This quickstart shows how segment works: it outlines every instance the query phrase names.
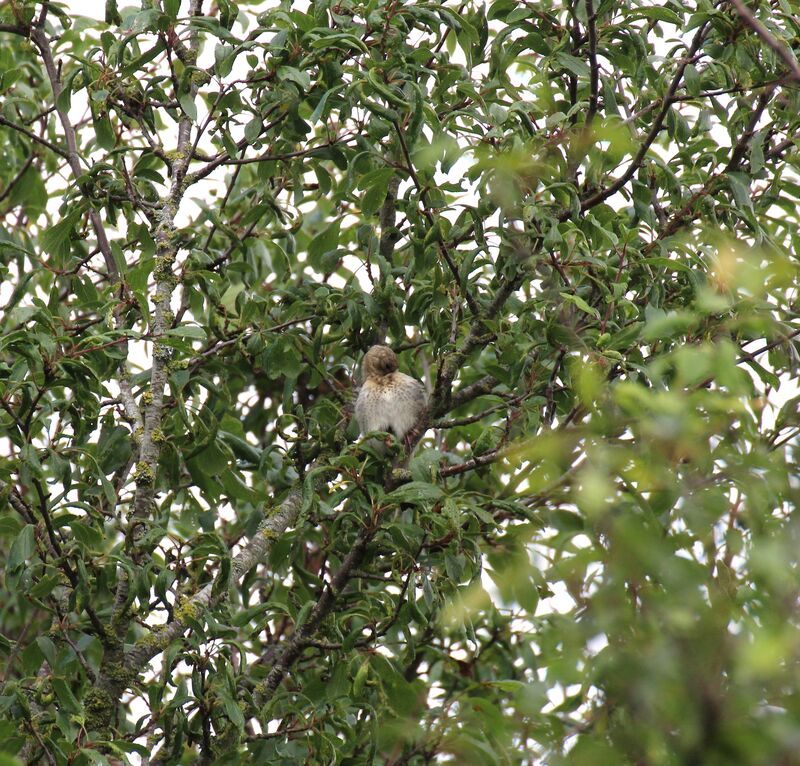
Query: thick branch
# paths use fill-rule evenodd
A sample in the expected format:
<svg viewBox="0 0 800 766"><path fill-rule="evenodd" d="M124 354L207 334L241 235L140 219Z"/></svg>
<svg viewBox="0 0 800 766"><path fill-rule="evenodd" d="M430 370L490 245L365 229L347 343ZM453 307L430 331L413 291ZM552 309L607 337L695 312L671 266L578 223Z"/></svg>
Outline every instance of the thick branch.
<svg viewBox="0 0 800 766"><path fill-rule="evenodd" d="M177 253L174 221L187 186L186 173L191 160L190 141L192 121L185 114L178 124L177 160L172 165L172 182L168 195L161 203L154 239L156 243L157 255L154 272L156 284L151 334L154 342L150 384L150 399L144 410L143 427L135 476L137 485L134 500L133 516L139 519L146 519L149 515L154 493L154 487L158 458L160 453L160 442L157 436L161 424L168 373L168 364L171 357L170 349L160 341L171 327L171 298L175 285L173 267ZM193 17L201 15L202 0L192 0L189 14ZM200 41L197 33L193 32L190 48L196 51ZM198 86L191 84L189 97L194 98Z"/></svg>
<svg viewBox="0 0 800 766"><path fill-rule="evenodd" d="M139 671L154 657L180 636L187 627L190 620L201 619L204 612L220 601L227 593L227 589L222 589L217 596L212 595L213 583L209 583L193 596L187 598L177 605L174 620L164 627L156 628L139 639L125 657L125 668L134 671ZM254 536L232 561L232 581L237 582L255 565L265 560L273 545L288 528L297 522L302 506L302 488L298 486L292 490L276 511L266 518L260 525Z"/></svg>
<svg viewBox="0 0 800 766"><path fill-rule="evenodd" d="M493 375L486 375L473 383L465 386L452 394L450 401L450 411L457 408L480 396L490 393L498 381Z"/></svg>
<svg viewBox="0 0 800 766"><path fill-rule="evenodd" d="M378 247L378 255L391 265L393 260L395 246L399 238L396 222L396 202L400 181L399 175L394 175L389 182L386 197L379 211L380 235ZM382 343L388 330L389 320L389 312L385 312L378 329L378 336L375 342Z"/></svg>
<svg viewBox="0 0 800 766"><path fill-rule="evenodd" d="M4 24L0 24L0 32L16 34L21 36L28 37L30 33L30 27L20 24L16 25Z"/></svg>
<svg viewBox="0 0 800 766"><path fill-rule="evenodd" d="M442 467L439 471L439 477L444 478L458 475L495 462L500 459L507 453L507 449L496 449L475 457L460 464Z"/></svg>
<svg viewBox="0 0 800 766"><path fill-rule="evenodd" d="M157 254L154 274L156 283L150 335L153 340L153 358L150 381L149 399L140 418L133 398L129 379L124 372L120 381L120 389L127 416L141 432L137 434L139 441L138 461L134 473L136 486L129 523L127 542L132 548L132 557L137 564L146 555L138 543L144 536L154 501L157 470L161 444L160 433L171 350L161 341L171 326L171 298L176 282L173 271L177 250L174 221L186 188L185 177L191 158L191 119L184 114L178 125L177 159L172 166L172 183L166 197L162 200L153 237L156 243ZM127 614L129 584L127 571L120 567L112 623L121 644L130 623ZM124 690L111 673L115 662L123 660L110 655L102 667L101 684L114 700L118 700ZM201 16L202 0L190 0L190 16ZM199 46L199 34L194 30L189 43L190 49L196 52ZM198 87L193 81L189 90L189 97L194 98Z"/></svg>
<svg viewBox="0 0 800 766"><path fill-rule="evenodd" d="M399 236L396 227L396 201L400 183L400 177L396 175L390 179L385 200L381 207L379 218L380 228L379 255L391 264L395 245Z"/></svg>

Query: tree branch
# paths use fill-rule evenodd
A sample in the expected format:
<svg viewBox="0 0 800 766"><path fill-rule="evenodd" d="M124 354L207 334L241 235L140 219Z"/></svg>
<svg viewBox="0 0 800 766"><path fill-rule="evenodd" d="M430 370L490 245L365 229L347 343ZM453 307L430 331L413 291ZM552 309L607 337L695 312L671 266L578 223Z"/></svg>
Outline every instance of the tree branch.
<svg viewBox="0 0 800 766"><path fill-rule="evenodd" d="M30 33L30 29L28 26L20 24L16 25L4 24L0 24L0 32L15 34L26 37L28 37Z"/></svg>
<svg viewBox="0 0 800 766"><path fill-rule="evenodd" d="M642 248L642 254L647 255L662 241L673 235L685 225L692 222L699 214L694 208L699 200L710 195L716 186L726 173L737 170L746 155L749 143L753 136L758 123L774 91L774 82L759 96L745 130L733 148L727 165L720 171L710 176L701 189L694 193L682 207L670 216L654 239Z"/></svg>
<svg viewBox="0 0 800 766"><path fill-rule="evenodd" d="M725 173L737 170L745 156L749 147L749 143L753 136L759 121L775 90L774 85L762 91L758 98L748 121L748 125L732 151L730 159L723 171Z"/></svg>
<svg viewBox="0 0 800 766"><path fill-rule="evenodd" d="M396 174L391 177L387 186L387 193L379 212L380 235L378 246L378 255L391 265L393 260L395 246L399 238L399 234L396 225L396 200L400 183L400 176ZM389 323L389 312L387 312L382 319L379 326L376 342L383 342L387 332ZM367 259L367 268L372 280L368 254Z"/></svg>
<svg viewBox="0 0 800 766"><path fill-rule="evenodd" d="M180 119L178 128L177 157L172 167L172 183L167 197L162 200L154 236L156 251L154 308L150 335L154 342L149 394L150 399L144 410L143 425L135 477L137 485L134 498L133 517L141 521L149 516L155 491L155 482L160 446L159 440L155 436L160 428L171 352L161 341L171 326L171 298L175 285L173 267L178 250L174 220L189 182L186 172L191 161L190 144L192 120L185 115ZM190 0L190 17L202 16L202 0ZM199 34L193 30L189 46L195 52L199 46ZM198 85L191 83L189 97L194 98ZM141 537L144 530L140 529L136 537Z"/></svg>
<svg viewBox="0 0 800 766"><path fill-rule="evenodd" d="M736 364L740 364L754 361L757 357L766 352L781 345L786 342L800 336L800 329L797 329L787 334L782 334L772 341L768 342L761 347L751 352L747 352L737 359Z"/></svg>
<svg viewBox="0 0 800 766"><path fill-rule="evenodd" d="M480 396L490 393L498 382L494 376L490 375L486 375L471 384L467 385L453 393L450 399L450 410L453 410L467 403Z"/></svg>
<svg viewBox="0 0 800 766"><path fill-rule="evenodd" d="M473 350L488 340L484 334L485 330L484 322L494 318L511 295L520 285L524 276L521 269L515 277L504 280L498 289L492 302L483 314L474 318L468 334L458 349L446 355L440 365L434 390L430 417L441 417L453 408L454 395L452 391L452 384L462 363ZM464 390L457 401L460 405L473 398L489 391L483 391L488 380L484 378L472 385L477 387L468 394Z"/></svg>
<svg viewBox="0 0 800 766"><path fill-rule="evenodd" d="M528 398L532 394L525 394L513 397L513 399L494 406L475 414L461 418L435 421L432 426L438 429L446 429L465 426L479 421L491 414L500 411L506 411L511 407L515 406Z"/></svg>
<svg viewBox="0 0 800 766"><path fill-rule="evenodd" d="M126 545L135 564L140 564L147 553L140 548L140 542L145 536L147 523L152 513L161 443L160 433L171 350L161 341L171 326L171 298L176 282L173 270L178 248L174 221L188 185L185 178L192 156L190 143L192 120L184 114L178 124L177 158L172 165L172 181L168 194L161 202L153 238L156 244L155 283L154 307L150 329L153 345L149 398L142 416L138 416L127 375L122 374L120 389L128 416L141 431L138 441L138 460L133 474L136 484L126 537ZM128 570L119 567L112 623L118 641L113 651L107 652L103 659L99 686L114 702L114 708L125 688L116 671L120 663L126 664L123 643L130 621L127 611L130 602ZM191 18L202 15L202 0L191 0L189 11ZM200 41L198 30L192 30L189 48L196 56ZM193 80L189 87L189 98L195 98L198 87ZM110 723L113 710L106 719Z"/></svg>
<svg viewBox="0 0 800 766"><path fill-rule="evenodd" d="M264 154L248 158L236 158L232 159L226 154L208 162L206 166L190 174L186 178L187 187L209 175L219 166L236 166L264 162L285 160L305 156L313 151L340 143L343 136L326 143L300 150L278 154Z"/></svg>

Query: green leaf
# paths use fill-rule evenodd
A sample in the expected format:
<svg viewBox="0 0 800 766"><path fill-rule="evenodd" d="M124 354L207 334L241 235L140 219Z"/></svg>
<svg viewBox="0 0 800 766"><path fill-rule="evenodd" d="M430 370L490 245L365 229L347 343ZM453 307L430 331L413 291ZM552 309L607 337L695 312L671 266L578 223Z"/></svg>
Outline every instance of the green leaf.
<svg viewBox="0 0 800 766"><path fill-rule="evenodd" d="M201 452L191 460L192 465L195 465L208 475L218 475L227 469L230 461L230 456L227 450L221 448L219 444L213 443L206 449Z"/></svg>
<svg viewBox="0 0 800 766"><path fill-rule="evenodd" d="M97 750L88 748L80 748L80 754L86 758L89 762L98 766L109 766L109 760Z"/></svg>
<svg viewBox="0 0 800 766"><path fill-rule="evenodd" d="M395 174L395 169L387 168L376 171L377 175L373 176L361 200L361 207L362 213L366 216L370 216L374 214L383 202L387 194L389 182Z"/></svg>
<svg viewBox="0 0 800 766"><path fill-rule="evenodd" d="M207 341L207 334L204 328L194 325L181 325L177 327L168 329L166 335L194 340Z"/></svg>
<svg viewBox="0 0 800 766"><path fill-rule="evenodd" d="M598 319L600 318L599 312L595 308L591 306L581 297L572 293L561 292L560 294L563 299L573 304L581 310L590 315Z"/></svg>
<svg viewBox="0 0 800 766"><path fill-rule="evenodd" d="M249 144L253 144L257 140L263 129L263 122L261 118L257 116L250 120L245 126L244 135L245 139Z"/></svg>
<svg viewBox="0 0 800 766"><path fill-rule="evenodd" d="M663 21L681 28L683 25L683 19L678 13L664 6L654 6L652 7L639 7L630 9L626 16L626 20L631 21L641 19L646 19L654 21Z"/></svg>
<svg viewBox="0 0 800 766"><path fill-rule="evenodd" d="M197 122L198 115L196 106L192 95L188 93L183 93L178 99L182 110L187 117L193 122Z"/></svg>
<svg viewBox="0 0 800 766"><path fill-rule="evenodd" d="M339 244L340 226L340 221L336 220L324 229L311 240L308 249L309 258L312 264L319 264L322 257L327 254L336 250Z"/></svg>
<svg viewBox="0 0 800 766"><path fill-rule="evenodd" d="M99 531L95 529L90 525L77 520L69 522L70 529L76 540L77 540L89 550L102 550L103 537Z"/></svg>
<svg viewBox="0 0 800 766"><path fill-rule="evenodd" d="M35 526L28 524L19 533L12 544L8 557L8 568L11 573L22 567L33 555L35 548Z"/></svg>
<svg viewBox="0 0 800 766"><path fill-rule="evenodd" d="M736 204L739 208L752 210L753 206L751 196L749 177L742 173L734 172L729 172L726 177L733 193Z"/></svg>
<svg viewBox="0 0 800 766"><path fill-rule="evenodd" d="M74 232L80 213L74 210L58 222L43 232L40 240L41 246L45 253L57 258L64 258L69 251L70 239Z"/></svg>
<svg viewBox="0 0 800 766"><path fill-rule="evenodd" d="M244 716L238 704L231 696L224 692L220 695L224 710L226 715L231 722L240 731L244 730L245 721Z"/></svg>
<svg viewBox="0 0 800 766"><path fill-rule="evenodd" d="M80 704L63 678L52 678L51 683L56 696L62 708L72 714L78 715L82 713L82 709Z"/></svg>
<svg viewBox="0 0 800 766"><path fill-rule="evenodd" d="M654 315L646 324L641 333L642 339L646 341L652 341L670 338L683 334L692 326L695 321L695 317L692 313L684 311L671 311L658 315Z"/></svg>
<svg viewBox="0 0 800 766"><path fill-rule="evenodd" d="M338 33L328 33L329 30L316 30L325 34L317 39L310 44L313 49L338 48L347 50L351 49L368 54L369 49L359 38L352 34Z"/></svg>
<svg viewBox="0 0 800 766"><path fill-rule="evenodd" d="M34 220L45 211L48 195L46 187L39 172L32 165L19 179L11 190L10 200L14 204L21 204L29 216ZM5 243L0 242L0 248Z"/></svg>
<svg viewBox="0 0 800 766"><path fill-rule="evenodd" d="M118 753L135 753L141 756L146 756L150 754L150 751L143 745L119 739L114 741L102 744L107 744L109 748Z"/></svg>
<svg viewBox="0 0 800 766"><path fill-rule="evenodd" d="M180 8L181 0L164 0L163 7L166 15L173 19L177 19Z"/></svg>
<svg viewBox="0 0 800 766"><path fill-rule="evenodd" d="M236 52L233 46L220 44L216 44L214 53L215 57L215 73L217 77L227 77L231 72L236 56Z"/></svg>
<svg viewBox="0 0 800 766"><path fill-rule="evenodd" d="M237 38L215 18L207 16L193 16L189 23L190 27L209 34L230 43L237 45L242 42Z"/></svg>
<svg viewBox="0 0 800 766"><path fill-rule="evenodd" d="M232 471L222 471L220 480L224 489L228 496L232 499L255 504L258 502L259 498L258 494L246 484L239 475Z"/></svg>
<svg viewBox="0 0 800 766"><path fill-rule="evenodd" d="M399 487L386 495L384 499L391 502L422 502L435 501L443 497L443 492L441 488L435 485L416 481L412 481Z"/></svg>
<svg viewBox="0 0 800 766"><path fill-rule="evenodd" d="M308 600L299 611L295 620L295 630L300 629L306 621L311 612L316 604L316 600Z"/></svg>
<svg viewBox="0 0 800 766"><path fill-rule="evenodd" d="M299 70L293 67L285 66L278 67L277 74L278 78L282 81L290 81L299 85L303 91L309 90L311 86L310 77L307 72Z"/></svg>
<svg viewBox="0 0 800 766"><path fill-rule="evenodd" d="M12 516L0 516L0 536L6 537L9 536L16 536L19 532L23 525L21 522Z"/></svg>
<svg viewBox="0 0 800 766"><path fill-rule="evenodd" d="M61 578L57 575L49 575L42 578L31 588L27 592L32 598L41 599L46 599L61 582Z"/></svg>
<svg viewBox="0 0 800 766"><path fill-rule="evenodd" d="M589 66L582 60L572 55L560 52L555 55L555 61L561 66L579 77L588 77L590 73Z"/></svg>

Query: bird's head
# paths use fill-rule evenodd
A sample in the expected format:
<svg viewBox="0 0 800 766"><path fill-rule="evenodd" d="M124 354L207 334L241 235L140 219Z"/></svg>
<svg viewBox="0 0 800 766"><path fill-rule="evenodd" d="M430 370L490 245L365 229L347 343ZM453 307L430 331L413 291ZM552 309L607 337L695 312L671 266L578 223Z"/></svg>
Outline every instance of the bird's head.
<svg viewBox="0 0 800 766"><path fill-rule="evenodd" d="M363 360L362 367L364 378L377 377L388 375L394 372L398 369L398 365L396 355L389 347L381 345L373 345L367 352Z"/></svg>

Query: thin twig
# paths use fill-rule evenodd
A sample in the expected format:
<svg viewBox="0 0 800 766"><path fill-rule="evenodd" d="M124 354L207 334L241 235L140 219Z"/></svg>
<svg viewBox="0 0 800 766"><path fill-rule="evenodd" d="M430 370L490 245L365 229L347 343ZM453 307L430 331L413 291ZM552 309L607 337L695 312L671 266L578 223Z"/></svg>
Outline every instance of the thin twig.
<svg viewBox="0 0 800 766"><path fill-rule="evenodd" d="M60 147L41 137L29 130L11 121L0 115L0 126L6 126L20 133L36 143L44 146L63 158L68 159L68 153Z"/></svg>
<svg viewBox="0 0 800 766"><path fill-rule="evenodd" d="M587 17L587 27L589 47L590 85L590 98L585 123L587 127L590 126L597 111L599 98L599 64L597 58L597 43L596 16L593 0L585 0Z"/></svg>
<svg viewBox="0 0 800 766"><path fill-rule="evenodd" d="M423 206L423 214L431 227L435 225L436 221L429 208L427 197L427 191L421 182L415 170L403 132L397 123L393 123L406 163L406 168L419 193ZM480 313L480 308L462 279L446 244L440 241L437 248L445 261L462 293L473 315L477 317Z"/></svg>
<svg viewBox="0 0 800 766"><path fill-rule="evenodd" d="M686 55L681 61L663 100L662 106L642 144L626 170L619 178L607 187L598 191L581 202L581 210L585 211L603 202L622 188L634 175L641 166L652 144L660 132L667 115L673 104L673 99L679 88L686 68L694 59L704 40L710 23L706 21L699 28ZM564 221L571 217L571 211L567 210L559 215L559 220Z"/></svg>
<svg viewBox="0 0 800 766"><path fill-rule="evenodd" d="M346 136L340 136L332 141L300 150L278 154L270 154L266 153L255 157L230 159L226 154L211 161L204 167L188 175L186 179L188 186L210 175L220 165L232 166L274 161L280 161L305 156L316 150L329 147L341 143Z"/></svg>
<svg viewBox="0 0 800 766"><path fill-rule="evenodd" d="M800 66L789 48L775 38L744 4L741 0L730 0L741 19L753 31L777 54L789 70L789 79L796 82L800 82Z"/></svg>
<svg viewBox="0 0 800 766"><path fill-rule="evenodd" d="M28 156L20 169L6 187L0 194L0 202L1 202L12 193L16 185L21 179L33 162L36 157L35 153L31 152Z"/></svg>
<svg viewBox="0 0 800 766"><path fill-rule="evenodd" d="M58 70L54 61L48 35L41 29L37 28L31 31L31 39L38 48L50 82L56 107L56 111L61 122L67 146L66 158L77 183L83 174L77 144L75 131L66 110L58 107L58 101L63 89ZM103 255L110 280L114 283L119 282L120 278L119 272L111 250L107 235L101 218L98 212L90 207L89 212L89 217L96 235L99 249Z"/></svg>
<svg viewBox="0 0 800 766"><path fill-rule="evenodd" d="M447 466L439 470L439 477L446 478L461 474L466 472L495 462L503 457L507 452L507 448L499 448L475 457L461 464L451 466Z"/></svg>
<svg viewBox="0 0 800 766"><path fill-rule="evenodd" d="M736 364L741 364L753 361L762 354L796 337L800 336L800 329L797 329L787 335L781 335L774 340L767 343L761 347L751 352L745 353L736 360Z"/></svg>
<svg viewBox="0 0 800 766"><path fill-rule="evenodd" d="M438 429L448 429L472 424L481 420L489 415L501 410L506 411L510 408L519 404L533 394L522 394L507 401L489 408L479 413L461 418L435 421L431 426Z"/></svg>

